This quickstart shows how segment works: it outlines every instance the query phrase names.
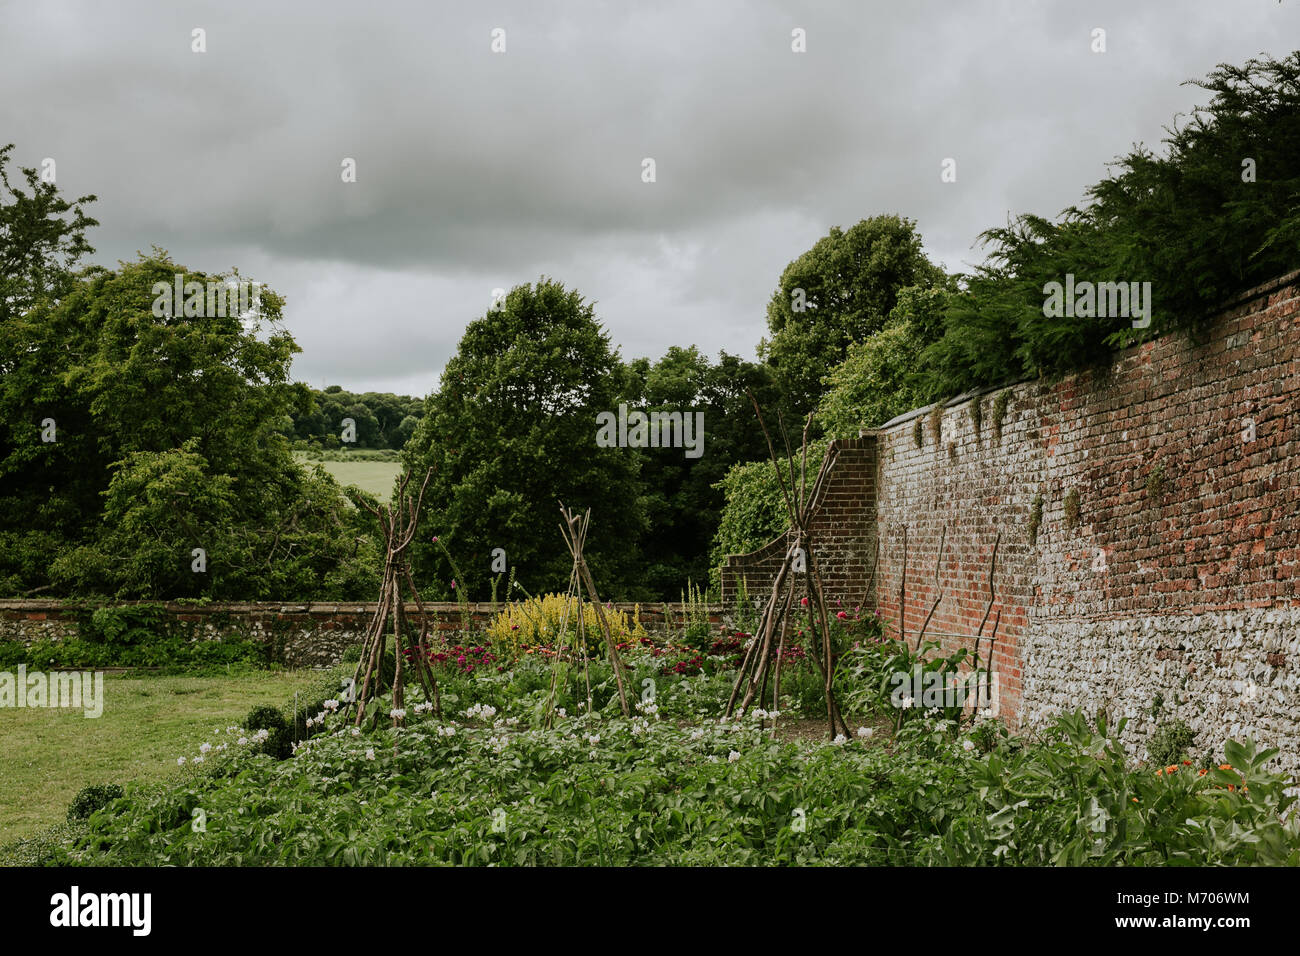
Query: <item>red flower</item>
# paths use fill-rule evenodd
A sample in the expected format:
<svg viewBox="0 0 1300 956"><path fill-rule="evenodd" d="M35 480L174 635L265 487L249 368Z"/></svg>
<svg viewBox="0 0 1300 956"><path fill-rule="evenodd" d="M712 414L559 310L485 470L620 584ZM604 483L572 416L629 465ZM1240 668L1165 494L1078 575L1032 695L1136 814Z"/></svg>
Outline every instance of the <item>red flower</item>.
<svg viewBox="0 0 1300 956"><path fill-rule="evenodd" d="M808 604L808 600L806 596L801 598L800 602L802 606L807 606Z"/></svg>
<svg viewBox="0 0 1300 956"><path fill-rule="evenodd" d="M839 611L836 615L838 619L844 620L848 618L847 613L843 611Z"/></svg>

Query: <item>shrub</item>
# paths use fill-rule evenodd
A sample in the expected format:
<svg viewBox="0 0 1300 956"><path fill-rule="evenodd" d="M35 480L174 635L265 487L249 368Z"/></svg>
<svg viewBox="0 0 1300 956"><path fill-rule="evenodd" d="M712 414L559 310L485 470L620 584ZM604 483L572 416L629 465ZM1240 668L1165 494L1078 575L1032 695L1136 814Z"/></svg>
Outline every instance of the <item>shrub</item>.
<svg viewBox="0 0 1300 956"><path fill-rule="evenodd" d="M267 754L278 760L286 759L292 752L292 746L289 722L277 708L264 704L251 710L245 721L245 728L250 731L266 730L270 734L260 746L260 752Z"/></svg>
<svg viewBox="0 0 1300 956"><path fill-rule="evenodd" d="M66 819L70 822L87 819L91 814L124 795L123 787L115 784L88 785L79 791L69 806Z"/></svg>
<svg viewBox="0 0 1300 956"><path fill-rule="evenodd" d="M526 649L539 646L576 645L579 636L576 602L570 601L566 624L565 595L552 593L509 604L491 620L485 631L486 635L495 646L514 658ZM630 619L625 611L605 606L604 615L616 644L639 641L647 635L636 617ZM604 641L595 606L584 601L582 635L589 654L598 655L604 652ZM560 634L561 624L565 624L565 632Z"/></svg>
<svg viewBox="0 0 1300 956"><path fill-rule="evenodd" d="M1186 759L1195 742L1195 735L1187 723L1182 720L1159 722L1149 740L1147 747L1149 759L1152 765L1165 766L1177 764Z"/></svg>

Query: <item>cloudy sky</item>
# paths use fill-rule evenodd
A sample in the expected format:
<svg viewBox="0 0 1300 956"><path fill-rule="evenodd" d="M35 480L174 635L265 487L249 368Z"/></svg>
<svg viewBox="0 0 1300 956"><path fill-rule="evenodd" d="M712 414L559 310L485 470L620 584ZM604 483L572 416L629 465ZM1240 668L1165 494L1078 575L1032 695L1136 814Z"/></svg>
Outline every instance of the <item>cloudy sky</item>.
<svg viewBox="0 0 1300 956"><path fill-rule="evenodd" d="M833 227L894 211L916 220L930 255L952 271L981 260L976 234L1020 211L1056 215L1136 142L1157 146L1164 126L1208 96L1181 82L1265 51L1281 57L1300 44L1300 13L1292 0L1157 0L1079 3L1060 0L895 0L891 2L433 2L77 2L0 0L0 143L13 142L21 166L55 158L59 185L68 195L97 194L94 260L109 266L158 244L187 267L217 272L234 266L287 296L286 323L303 349L294 372L304 382L423 395L434 387L467 322L485 313L493 290L551 275L587 296L624 357L659 356L673 343L752 356L765 327L765 306L785 265ZM941 163L957 161L957 182L941 183ZM193 29L206 31L206 53L192 52ZM356 183L342 182L343 159L356 161ZM655 159L656 182L642 182L642 160ZM806 53L791 51L794 29L806 31ZM1095 28L1105 29L1105 53L1092 52ZM491 50L496 28L505 30L505 53Z"/></svg>

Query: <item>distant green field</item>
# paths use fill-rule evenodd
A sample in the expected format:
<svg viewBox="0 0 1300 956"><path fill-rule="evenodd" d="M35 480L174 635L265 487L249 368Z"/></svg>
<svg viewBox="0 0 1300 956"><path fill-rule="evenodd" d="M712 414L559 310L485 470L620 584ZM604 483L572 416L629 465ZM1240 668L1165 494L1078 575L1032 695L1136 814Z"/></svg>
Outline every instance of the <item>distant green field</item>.
<svg viewBox="0 0 1300 956"><path fill-rule="evenodd" d="M298 461L308 467L318 463L343 485L355 485L374 495L382 501L389 500L395 480L401 469L401 462L365 461L332 461L311 462L306 460L305 456L294 454Z"/></svg>

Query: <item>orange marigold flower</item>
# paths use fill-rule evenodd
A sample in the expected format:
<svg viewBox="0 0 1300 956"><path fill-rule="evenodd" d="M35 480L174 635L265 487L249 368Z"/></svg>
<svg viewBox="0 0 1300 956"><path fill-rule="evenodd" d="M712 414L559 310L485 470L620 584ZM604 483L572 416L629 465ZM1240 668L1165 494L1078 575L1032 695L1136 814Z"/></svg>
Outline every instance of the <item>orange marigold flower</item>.
<svg viewBox="0 0 1300 956"><path fill-rule="evenodd" d="M1188 760L1185 760L1182 762L1184 766L1190 766L1192 765L1192 761Z"/></svg>
<svg viewBox="0 0 1300 956"><path fill-rule="evenodd" d="M1178 769L1176 765L1171 765L1164 771L1168 774L1173 774Z"/></svg>
<svg viewBox="0 0 1300 956"><path fill-rule="evenodd" d="M1227 790L1230 792L1235 792L1236 788L1235 785L1227 785Z"/></svg>
<svg viewBox="0 0 1300 956"><path fill-rule="evenodd" d="M1208 773L1208 769L1203 768L1198 771L1198 776L1203 776L1207 774Z"/></svg>
<svg viewBox="0 0 1300 956"><path fill-rule="evenodd" d="M1232 765L1224 763L1226 764L1220 765L1218 769L1227 771L1233 769Z"/></svg>
<svg viewBox="0 0 1300 956"><path fill-rule="evenodd" d="M1138 798L1134 797L1133 799L1132 797L1132 802L1136 803L1140 802L1138 800Z"/></svg>

